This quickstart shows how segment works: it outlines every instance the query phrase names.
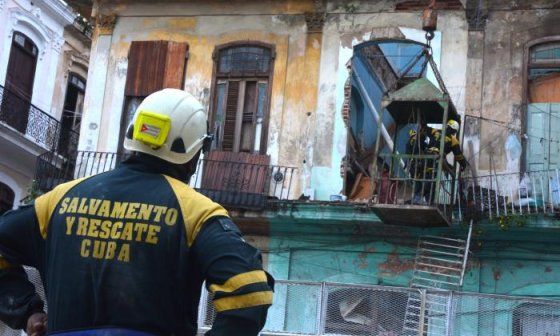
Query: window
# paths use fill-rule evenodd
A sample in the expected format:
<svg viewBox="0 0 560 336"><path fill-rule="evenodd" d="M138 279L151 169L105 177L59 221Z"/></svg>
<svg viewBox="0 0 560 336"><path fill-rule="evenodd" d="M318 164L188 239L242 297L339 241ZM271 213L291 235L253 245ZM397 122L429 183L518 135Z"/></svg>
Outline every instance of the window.
<svg viewBox="0 0 560 336"><path fill-rule="evenodd" d="M560 335L560 318L557 307L545 304L537 304L525 303L515 308L513 312L512 324L513 336L547 335Z"/></svg>
<svg viewBox="0 0 560 336"><path fill-rule="evenodd" d="M13 209L15 195L11 188L4 184L0 182L0 215L4 214L7 211Z"/></svg>
<svg viewBox="0 0 560 336"><path fill-rule="evenodd" d="M128 57L128 65L127 78L125 88L125 101L121 121L121 127L119 141L119 153L123 150L122 145L125 133L128 126L136 109L145 97L152 93L165 88L170 88L183 89L187 63L188 51L188 44L169 41L133 41L131 45Z"/></svg>
<svg viewBox="0 0 560 336"><path fill-rule="evenodd" d="M211 127L215 138L213 149L225 151L262 154L266 151L267 123L273 52L271 46L255 45L229 45L217 49L215 56L215 83Z"/></svg>
<svg viewBox="0 0 560 336"><path fill-rule="evenodd" d="M408 296L407 292L391 292L361 288L342 288L328 293L327 300L327 307L325 325L325 332L329 334L360 335L376 335L381 332L387 332L387 335L402 331Z"/></svg>
<svg viewBox="0 0 560 336"><path fill-rule="evenodd" d="M526 167L527 171L538 170L546 170L558 168L560 161L560 113L560 42L556 41L536 45L530 48L528 61L527 124L527 134Z"/></svg>

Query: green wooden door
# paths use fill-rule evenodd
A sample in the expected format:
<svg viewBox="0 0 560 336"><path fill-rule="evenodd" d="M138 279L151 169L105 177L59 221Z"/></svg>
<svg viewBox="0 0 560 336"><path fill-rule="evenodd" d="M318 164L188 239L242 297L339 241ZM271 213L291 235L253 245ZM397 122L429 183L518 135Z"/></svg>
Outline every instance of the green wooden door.
<svg viewBox="0 0 560 336"><path fill-rule="evenodd" d="M528 172L554 169L558 168L560 161L560 103L533 103L528 105L527 131L528 139L528 143L526 157L526 169Z"/></svg>

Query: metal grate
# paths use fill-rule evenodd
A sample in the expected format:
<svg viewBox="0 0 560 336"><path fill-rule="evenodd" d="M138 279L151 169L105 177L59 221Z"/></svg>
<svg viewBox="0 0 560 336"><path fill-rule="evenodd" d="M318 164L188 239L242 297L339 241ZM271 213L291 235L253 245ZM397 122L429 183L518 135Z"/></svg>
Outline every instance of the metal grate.
<svg viewBox="0 0 560 336"><path fill-rule="evenodd" d="M560 336L560 301L498 295L380 286L286 281L280 280L276 282L273 305L269 310L267 322L261 335L344 336L372 335L379 336L429 335L438 336L472 336L476 335L495 336ZM211 327L215 314L211 301L211 296L203 289L199 314L199 325L201 334ZM424 321L415 325L407 325L405 317L407 305L411 298L419 299L418 321ZM44 293L38 273L31 269L26 269L30 279L35 285L40 295L44 298ZM20 331L13 331L0 323L0 336L22 335ZM434 305L442 303L447 309L434 309Z"/></svg>
<svg viewBox="0 0 560 336"><path fill-rule="evenodd" d="M266 336L278 335L355 336L360 335L393 336L418 335L441 336L469 336L473 335L498 336L560 336L560 301L534 299L530 298L449 291L380 286L284 281L279 280L276 285L273 305L269 311L267 322L261 335ZM412 298L418 300L417 319L415 324L407 323L407 306ZM207 319L212 310L204 308L199 320L203 332L211 327ZM209 307L208 294L202 296L201 307Z"/></svg>
<svg viewBox="0 0 560 336"><path fill-rule="evenodd" d="M24 267L25 270L29 279L34 286L41 299L46 303L46 298L45 293L40 274L35 268L28 267ZM10 328L6 325L0 321L0 335L5 336L17 336L26 335L22 331L18 330L14 330ZM48 308L45 303L45 311Z"/></svg>

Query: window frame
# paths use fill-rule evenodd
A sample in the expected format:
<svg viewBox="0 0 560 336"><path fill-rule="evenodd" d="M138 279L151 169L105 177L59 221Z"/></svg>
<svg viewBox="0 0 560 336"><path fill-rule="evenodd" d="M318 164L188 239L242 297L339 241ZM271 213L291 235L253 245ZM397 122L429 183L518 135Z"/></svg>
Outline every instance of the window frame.
<svg viewBox="0 0 560 336"><path fill-rule="evenodd" d="M560 42L560 35L552 35L532 40L526 43L524 48L523 55L522 90L522 103L520 111L521 113L521 128L526 135L528 131L528 115L529 93L529 71L532 64L531 59L531 50L535 47L539 45L551 43ZM527 172L527 161L528 141L521 136L522 150L522 154L519 161L521 174ZM545 67L544 63L537 66L540 68ZM558 67L560 67L560 63L557 63Z"/></svg>
<svg viewBox="0 0 560 336"><path fill-rule="evenodd" d="M30 37L19 31L14 31L12 39L12 42L11 47L17 47L31 56L37 60L38 60L39 54L39 49L36 44ZM16 38L19 36L24 38L24 44L23 46L17 42L16 43ZM31 47L31 51L26 45L28 43L29 43Z"/></svg>
<svg viewBox="0 0 560 336"><path fill-rule="evenodd" d="M270 111L275 60L276 56L276 50L275 45L259 41L235 41L216 46L212 54L213 64L212 79L210 91L211 95L208 117L209 125L214 124L218 96L217 91L218 83L223 80L227 81L234 80L246 81L253 80L259 81L266 80L268 84L263 109L263 119L261 131L260 148L259 152L250 152L253 154L259 154L263 155L267 152ZM249 76L241 73L225 74L218 72L219 62L219 55L223 50L236 47L258 47L270 49L270 61L268 74L262 73L253 73ZM221 151L221 145L215 149Z"/></svg>

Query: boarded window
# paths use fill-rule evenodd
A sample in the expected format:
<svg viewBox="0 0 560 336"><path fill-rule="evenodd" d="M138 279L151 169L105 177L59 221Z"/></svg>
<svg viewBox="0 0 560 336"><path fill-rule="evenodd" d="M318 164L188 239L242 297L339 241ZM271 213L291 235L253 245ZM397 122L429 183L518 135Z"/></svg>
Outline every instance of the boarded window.
<svg viewBox="0 0 560 336"><path fill-rule="evenodd" d="M121 120L121 128L119 142L119 151L122 151L122 144L126 129L137 107L145 97L152 93L165 88L171 88L182 89L184 85L184 79L186 71L188 48L188 44L169 41L133 41L131 45L128 57L128 64L127 77L125 89L125 102Z"/></svg>
<svg viewBox="0 0 560 336"><path fill-rule="evenodd" d="M216 61L216 72L212 119L212 130L215 136L214 149L233 152L258 153L265 152L264 144L267 135L266 126L269 99L270 73L272 66L272 52L269 47L240 45L220 49L217 54Z"/></svg>

